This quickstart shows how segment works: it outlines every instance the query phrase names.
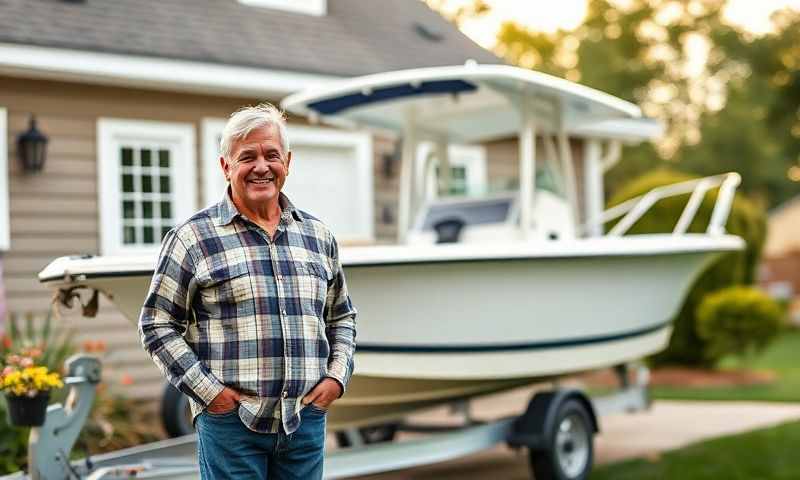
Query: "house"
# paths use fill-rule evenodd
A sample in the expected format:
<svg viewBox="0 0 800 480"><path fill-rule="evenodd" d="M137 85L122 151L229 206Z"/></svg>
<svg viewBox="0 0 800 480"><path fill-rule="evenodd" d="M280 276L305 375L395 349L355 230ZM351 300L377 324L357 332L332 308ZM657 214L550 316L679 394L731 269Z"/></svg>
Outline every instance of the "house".
<svg viewBox="0 0 800 480"><path fill-rule="evenodd" d="M266 100L277 103L288 93L333 79L406 68L459 64L471 59L484 63L500 63L499 59L473 42L419 0L140 0L11 0L0 4L0 242L9 315L46 312L53 294L39 285L35 275L54 257L78 254L124 255L157 250L162 233L197 209L218 200L224 188L218 164L217 143L226 118L236 108ZM394 236L393 214L397 177L391 166L394 144L365 133L310 126L302 119L292 118L290 131L295 160L293 176L304 182L286 187L295 202L332 223L343 243L387 241ZM70 314L66 320L79 329L79 340L104 340L110 365L122 366L137 381L129 390L134 394L151 392L153 384L162 380L139 346L134 327L104 301L99 313L93 320ZM17 138L28 129L31 115L48 139L45 167L39 173L25 173L17 156ZM318 193L326 192L339 200L337 209L331 211Z"/></svg>
<svg viewBox="0 0 800 480"><path fill-rule="evenodd" d="M226 116L241 106L267 100L276 103L291 92L340 78L407 68L462 64L469 60L481 63L502 63L497 57L475 44L419 0L8 0L0 4L0 238L8 311L14 316L46 313L53 294L39 284L35 275L55 257L78 254L125 255L156 252L163 234L180 220L220 198L225 188L219 169L217 147ZM285 188L295 203L329 223L342 244L392 242L396 237L399 174L395 139L362 131L347 131L314 124L303 118L289 118L294 168ZM81 340L103 340L107 346L111 377L136 379L125 391L130 395L152 396L163 380L140 347L134 327L103 298L97 317L86 320L73 311L64 320L77 329ZM451 152L450 165L460 193L485 190L491 185L516 186L517 139L498 139L483 145L462 146ZM613 163L613 147L605 157L597 138L609 138L602 126L588 126L584 132L571 132L569 143L583 220L602 207L602 169ZM26 172L17 154L17 139L29 129L31 118L49 139L42 171ZM636 131L619 140L641 140L653 134ZM420 159L431 147L421 145Z"/></svg>
<svg viewBox="0 0 800 480"><path fill-rule="evenodd" d="M791 317L794 323L800 323L800 197L796 197L770 211L768 215L767 234L759 276L759 282L772 296L788 303Z"/></svg>

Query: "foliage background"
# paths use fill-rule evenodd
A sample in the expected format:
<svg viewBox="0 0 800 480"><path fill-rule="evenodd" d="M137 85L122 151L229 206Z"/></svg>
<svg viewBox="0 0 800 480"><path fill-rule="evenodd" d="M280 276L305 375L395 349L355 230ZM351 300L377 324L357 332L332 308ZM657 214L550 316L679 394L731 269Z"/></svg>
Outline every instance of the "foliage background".
<svg viewBox="0 0 800 480"><path fill-rule="evenodd" d="M606 174L606 191L613 194L626 182L660 166L704 176L731 171L738 171L744 177L741 189L757 204L769 209L800 193L800 12L788 8L773 15L774 32L758 36L725 22L723 15L724 0L588 0L587 16L575 29L546 33L533 31L514 21L505 22L499 33L494 51L510 63L563 77L612 94L640 105L646 114L663 122L667 128L667 135L655 144L647 143L624 149L622 160ZM455 10L447 8L449 0L424 0L433 8L449 14L454 22L486 14L492 3L479 0Z"/></svg>

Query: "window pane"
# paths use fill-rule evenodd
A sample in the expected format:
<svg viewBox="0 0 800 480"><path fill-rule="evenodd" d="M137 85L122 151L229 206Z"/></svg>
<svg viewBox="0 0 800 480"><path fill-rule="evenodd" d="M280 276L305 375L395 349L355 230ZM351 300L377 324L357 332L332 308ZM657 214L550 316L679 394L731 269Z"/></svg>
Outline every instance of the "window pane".
<svg viewBox="0 0 800 480"><path fill-rule="evenodd" d="M169 168L170 164L169 153L171 153L167 150L160 150L158 151L159 159L159 166L163 168Z"/></svg>
<svg viewBox="0 0 800 480"><path fill-rule="evenodd" d="M170 178L167 176L160 176L160 192L163 193L169 193L170 191Z"/></svg>
<svg viewBox="0 0 800 480"><path fill-rule="evenodd" d="M153 217L153 202L151 201L143 201L142 204L142 214L143 218L148 219L152 219Z"/></svg>
<svg viewBox="0 0 800 480"><path fill-rule="evenodd" d="M133 150L128 147L123 147L121 150L121 162L122 166L133 166Z"/></svg>
<svg viewBox="0 0 800 480"><path fill-rule="evenodd" d="M135 205L133 201L129 201L125 200L127 201L123 201L123 218L127 219L131 219L135 218Z"/></svg>
<svg viewBox="0 0 800 480"><path fill-rule="evenodd" d="M161 231L161 238L163 239L170 230L172 228L169 226L162 226Z"/></svg>
<svg viewBox="0 0 800 480"><path fill-rule="evenodd" d="M462 180L466 179L466 168L462 166L457 166L455 167L451 167L451 178L455 179L456 180Z"/></svg>
<svg viewBox="0 0 800 480"><path fill-rule="evenodd" d="M465 182L461 181L454 180L450 186L449 193L452 195L466 195L467 191L466 184Z"/></svg>
<svg viewBox="0 0 800 480"><path fill-rule="evenodd" d="M141 177L142 185L142 192L147 193L153 192L152 191L152 177L148 175L144 175Z"/></svg>
<svg viewBox="0 0 800 480"><path fill-rule="evenodd" d="M160 202L160 215L162 219L169 219L172 217L171 212L171 206L170 202L165 201L161 201L163 202Z"/></svg>
<svg viewBox="0 0 800 480"><path fill-rule="evenodd" d="M154 242L154 230L152 226L145 226L143 229L143 242L149 244L155 243Z"/></svg>
<svg viewBox="0 0 800 480"><path fill-rule="evenodd" d="M152 166L152 161L151 154L152 152L150 150L142 149L140 153L141 157L141 165L144 167L148 167Z"/></svg>
<svg viewBox="0 0 800 480"><path fill-rule="evenodd" d="M134 179L133 175L129 174L122 174L122 188L123 192L134 192Z"/></svg>
<svg viewBox="0 0 800 480"><path fill-rule="evenodd" d="M124 226L123 229L123 244L136 244L136 232L135 227L131 226Z"/></svg>

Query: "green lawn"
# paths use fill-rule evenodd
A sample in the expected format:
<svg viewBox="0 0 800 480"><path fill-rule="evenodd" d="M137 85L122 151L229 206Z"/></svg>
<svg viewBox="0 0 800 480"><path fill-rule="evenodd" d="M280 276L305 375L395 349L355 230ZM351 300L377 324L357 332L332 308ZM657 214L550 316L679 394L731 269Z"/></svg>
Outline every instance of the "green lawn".
<svg viewBox="0 0 800 480"><path fill-rule="evenodd" d="M628 461L595 468L591 476L591 480L673 480L779 480L800 478L800 457L797 453L797 447L800 443L800 422L792 422L780 426L729 437L725 437L691 445L685 448L664 454L656 461L640 460Z"/></svg>
<svg viewBox="0 0 800 480"><path fill-rule="evenodd" d="M777 372L778 378L773 383L764 385L735 387L695 388L651 387L652 398L663 399L717 400L765 401L788 402L800 402L800 353L800 331L792 330L782 334L764 352L746 364L745 368L756 370L771 370ZM721 368L742 368L740 360L730 358L722 362Z"/></svg>

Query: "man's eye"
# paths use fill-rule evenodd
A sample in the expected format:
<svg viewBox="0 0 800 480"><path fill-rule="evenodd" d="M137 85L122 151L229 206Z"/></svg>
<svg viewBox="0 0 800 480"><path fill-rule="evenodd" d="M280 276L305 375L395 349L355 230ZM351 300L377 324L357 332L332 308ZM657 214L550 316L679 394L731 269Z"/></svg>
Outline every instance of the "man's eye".
<svg viewBox="0 0 800 480"><path fill-rule="evenodd" d="M242 162L249 162L253 160L253 157L251 156L244 156L246 157L241 157L239 161Z"/></svg>

